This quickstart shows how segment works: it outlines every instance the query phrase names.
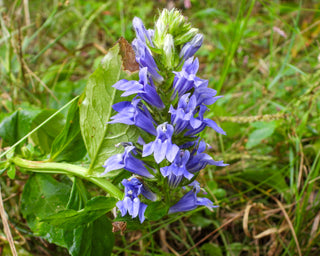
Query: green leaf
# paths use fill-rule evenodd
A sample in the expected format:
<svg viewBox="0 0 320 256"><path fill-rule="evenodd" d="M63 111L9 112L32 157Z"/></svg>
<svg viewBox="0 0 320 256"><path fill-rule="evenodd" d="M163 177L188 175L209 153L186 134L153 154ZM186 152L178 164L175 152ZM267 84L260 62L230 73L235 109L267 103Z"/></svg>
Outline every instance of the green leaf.
<svg viewBox="0 0 320 256"><path fill-rule="evenodd" d="M2 175L7 169L10 165L10 162L8 161L0 161L0 175Z"/></svg>
<svg viewBox="0 0 320 256"><path fill-rule="evenodd" d="M227 191L221 188L218 188L211 191L211 192L217 199L221 199L225 198L227 193L225 192Z"/></svg>
<svg viewBox="0 0 320 256"><path fill-rule="evenodd" d="M58 136L53 141L50 155L51 155L50 159L57 161L63 161L74 162L79 160L83 158L86 153L86 150L81 134L79 122L79 111L78 102L74 101L70 107L68 113L65 126Z"/></svg>
<svg viewBox="0 0 320 256"><path fill-rule="evenodd" d="M76 228L72 230L65 229L64 234L64 238L66 241L69 252L72 256L92 255L93 256L98 255L96 256L110 255L114 244L114 236L112 230L112 226L110 222L106 216L102 216L94 221L85 225L75 226ZM68 209L80 210L84 204L88 203L87 209L90 209L91 206L97 207L105 200L95 199L89 203L88 198L90 197L85 187L80 179L75 178L70 196L68 203L67 208Z"/></svg>
<svg viewBox="0 0 320 256"><path fill-rule="evenodd" d="M223 255L220 247L219 246L219 245L212 243L207 243L203 245L202 245L201 249L204 251L204 255L207 256L221 256Z"/></svg>
<svg viewBox="0 0 320 256"><path fill-rule="evenodd" d="M240 243L236 242L237 243L232 243L228 245L227 250L228 250L227 255L230 256L239 256L241 252L243 249L244 245Z"/></svg>
<svg viewBox="0 0 320 256"><path fill-rule="evenodd" d="M0 138L1 136L3 143L4 141L4 146L12 145L18 140L17 135L17 128L18 110L11 115L10 116L5 118L0 124Z"/></svg>
<svg viewBox="0 0 320 256"><path fill-rule="evenodd" d="M126 141L131 141L138 136L136 128L122 124L107 124L107 123L112 115L112 105L117 102L118 97L115 88L111 87L119 80L121 71L121 59L119 53L119 46L118 44L109 50L108 54L103 59L97 70L90 76L85 92L83 101L80 106L80 125L82 134L91 162L89 170L91 172L97 172L101 173L103 169L102 165L106 159L115 154L123 151L123 148L116 148L115 144Z"/></svg>
<svg viewBox="0 0 320 256"><path fill-rule="evenodd" d="M68 196L70 192L71 185L56 181L51 175L43 174L35 174L30 177L24 187L21 200L21 211L29 226L35 234L48 240L49 242L54 243L63 247L67 247L67 244L64 238L64 230L55 227L43 222L40 222L41 219L65 209L68 201Z"/></svg>
<svg viewBox="0 0 320 256"><path fill-rule="evenodd" d="M84 207L90 197L90 195L84 185L81 179L74 177L73 179L73 183L70 195L69 200L66 207L67 209L80 210Z"/></svg>
<svg viewBox="0 0 320 256"><path fill-rule="evenodd" d="M190 221L195 225L199 227L204 228L212 224L214 222L210 219L206 218L200 213L195 213L197 214L193 214L190 218Z"/></svg>
<svg viewBox="0 0 320 256"><path fill-rule="evenodd" d="M65 210L53 215L51 215L41 220L51 225L59 227L67 230L73 229L78 226L86 224L93 221L97 219L108 212L115 207L117 201L115 198L99 197L95 197L88 201L84 209L77 211L70 209Z"/></svg>
<svg viewBox="0 0 320 256"><path fill-rule="evenodd" d="M49 175L41 174L37 174L30 177L25 186L22 195L21 204L21 208L23 215L26 219L29 226L35 234L44 238L51 242L63 247L67 248L72 256L98 256L111 255L112 249L114 242L114 236L112 232L112 225L105 215L91 222L87 221L84 225L76 225L72 229L58 228L40 220L46 218L53 213L57 213L66 209L66 205L77 208L86 201L87 195L83 192L84 187L81 181L75 180L76 185L73 186L71 195L70 193L71 185L62 182L58 182ZM99 197L87 202L86 209L92 211L106 207L106 198L111 205L112 198ZM70 194L71 197L65 196Z"/></svg>
<svg viewBox="0 0 320 256"><path fill-rule="evenodd" d="M2 138L3 142L2 146L8 146L12 145L24 136L30 131L30 128L32 121L35 117L41 111L37 110L18 110L13 113L9 116L3 119L1 123L0 124L0 137Z"/></svg>
<svg viewBox="0 0 320 256"><path fill-rule="evenodd" d="M7 172L7 174L10 179L14 179L15 177L16 172L16 168L15 165L11 164L8 169Z"/></svg>
<svg viewBox="0 0 320 256"><path fill-rule="evenodd" d="M154 202L150 203L146 209L145 213L145 217L149 220L155 221L159 220L167 214L169 209L169 206L164 205L164 203L160 201L156 202Z"/></svg>
<svg viewBox="0 0 320 256"><path fill-rule="evenodd" d="M35 144L39 145L43 153L50 153L52 144L55 139L59 134L63 128L64 124L64 118L63 114L59 113L45 124L38 130L30 136ZM33 129L35 128L57 111L55 110L43 110L33 120L31 128Z"/></svg>
<svg viewBox="0 0 320 256"><path fill-rule="evenodd" d="M271 136L273 133L277 125L277 123L275 122L262 122L258 123L251 124L258 129L255 130L249 135L247 145L246 143L246 148L251 148L261 143L261 141Z"/></svg>
<svg viewBox="0 0 320 256"><path fill-rule="evenodd" d="M73 238L73 242L72 246L69 246L69 253L73 256L84 256L82 255L91 256L107 256L111 255L114 242L114 236L112 232L112 225L106 217L107 216L103 216L91 223L85 226L82 226L73 230L73 232L66 232L66 238L72 234ZM70 241L70 239L67 240Z"/></svg>

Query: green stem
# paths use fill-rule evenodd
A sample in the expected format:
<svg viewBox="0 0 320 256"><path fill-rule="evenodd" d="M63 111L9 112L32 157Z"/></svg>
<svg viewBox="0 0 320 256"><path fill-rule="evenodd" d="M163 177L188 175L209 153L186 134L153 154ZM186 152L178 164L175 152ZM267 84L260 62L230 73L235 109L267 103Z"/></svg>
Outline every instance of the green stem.
<svg viewBox="0 0 320 256"><path fill-rule="evenodd" d="M38 161L34 161L26 160L18 157L14 157L9 160L17 166L21 167L30 171L38 173L63 174L68 175L73 175L87 180L95 184L107 192L111 195L121 200L123 197L123 193L114 185L110 182L103 178L91 177L86 175L87 169L83 167L66 163L44 162Z"/></svg>

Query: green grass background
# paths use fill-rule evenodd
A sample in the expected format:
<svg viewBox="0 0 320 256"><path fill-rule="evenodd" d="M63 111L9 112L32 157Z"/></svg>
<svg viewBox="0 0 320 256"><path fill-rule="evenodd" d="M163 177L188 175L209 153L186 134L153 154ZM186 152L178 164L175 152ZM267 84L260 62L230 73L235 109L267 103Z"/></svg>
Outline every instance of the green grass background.
<svg viewBox="0 0 320 256"><path fill-rule="evenodd" d="M191 7L186 9L184 1L146 1L124 0L111 1L59 0L0 0L0 120L16 110L32 107L58 109L82 92L90 75L109 48L123 35L130 43L135 36L131 23L134 16L140 17L148 29L154 25L155 17L162 8L176 6L205 37L204 44L197 54L200 62L199 76L209 80L209 86L225 96L212 106L206 116L220 123L228 136L221 136L208 130L202 134L211 146L210 153L215 160L223 160L231 165L223 168L206 168L199 177L211 200L220 206L214 213L202 208L194 211L147 224L145 230L126 232L124 236L116 235L115 255L305 255L320 255L320 195L319 191L320 147L320 3L316 1L257 1L234 0L220 1L191 1ZM68 255L65 250L32 236L19 212L19 198L27 176L18 174L14 181L3 175L0 180L5 205L13 231L14 239L21 255ZM0 255L10 255L6 239L0 230Z"/></svg>

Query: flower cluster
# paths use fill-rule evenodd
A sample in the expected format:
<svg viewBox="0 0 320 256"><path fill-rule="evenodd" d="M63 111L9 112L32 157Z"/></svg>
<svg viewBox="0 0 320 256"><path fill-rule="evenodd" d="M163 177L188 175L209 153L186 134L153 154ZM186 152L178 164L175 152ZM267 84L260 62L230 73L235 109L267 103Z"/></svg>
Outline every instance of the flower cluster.
<svg viewBox="0 0 320 256"><path fill-rule="evenodd" d="M130 99L113 105L113 109L117 112L109 123L121 123L138 127L141 131L141 135L137 141L126 142L120 143L124 148L123 153L115 155L106 160L104 166L105 170L104 174L110 171L123 169L133 174L132 178L123 180L122 183L125 188L125 198L117 203L122 216L129 214L134 218L138 216L142 224L145 218L144 214L149 202L154 201L162 201L164 205L170 205L168 213L172 213L193 210L198 206L215 207L209 199L196 196L200 190L200 184L195 180L200 171L208 165L225 166L224 161L215 161L205 152L207 145L198 135L208 126L221 134L226 134L213 120L203 117L209 106L222 96L216 96L216 91L208 87L208 81L196 76L199 66L199 60L193 57L203 42L203 36L185 20L179 11L174 10L163 10L155 24L155 28L147 30L141 20L135 16L133 26L137 36L132 43L139 69L139 80L130 81L123 79L112 86L118 90L123 91L122 96ZM191 187L190 191L180 198L182 186L186 190Z"/></svg>

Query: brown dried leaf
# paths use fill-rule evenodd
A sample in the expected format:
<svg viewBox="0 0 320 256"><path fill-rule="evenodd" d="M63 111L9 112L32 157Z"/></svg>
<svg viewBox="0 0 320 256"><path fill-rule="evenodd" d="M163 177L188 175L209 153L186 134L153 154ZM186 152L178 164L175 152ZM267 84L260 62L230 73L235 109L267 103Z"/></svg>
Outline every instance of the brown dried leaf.
<svg viewBox="0 0 320 256"><path fill-rule="evenodd" d="M254 239L260 239L266 236L268 236L274 234L280 233L289 228L286 226L287 227L283 227L279 229L277 228L270 228L260 233L259 234L254 236Z"/></svg>
<svg viewBox="0 0 320 256"><path fill-rule="evenodd" d="M247 206L246 206L243 218L243 225L244 233L249 237L251 237L250 233L248 229L248 225L249 215L250 209L256 204L247 204Z"/></svg>
<svg viewBox="0 0 320 256"><path fill-rule="evenodd" d="M113 226L112 231L114 233L120 231L121 235L123 235L123 233L126 229L127 225L127 223L123 221L116 221L118 222L113 222L112 225Z"/></svg>
<svg viewBox="0 0 320 256"><path fill-rule="evenodd" d="M128 73L130 74L139 71L139 65L136 61L135 56L135 54L132 47L125 38L121 37L120 38L118 41L118 42L120 46L120 54L122 58L122 64L123 70L130 72Z"/></svg>

